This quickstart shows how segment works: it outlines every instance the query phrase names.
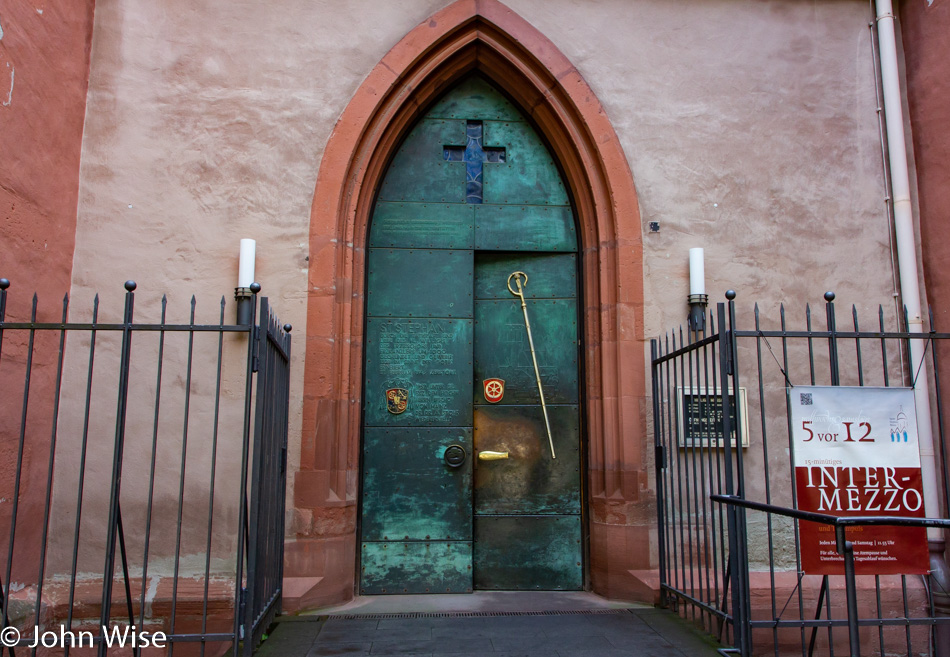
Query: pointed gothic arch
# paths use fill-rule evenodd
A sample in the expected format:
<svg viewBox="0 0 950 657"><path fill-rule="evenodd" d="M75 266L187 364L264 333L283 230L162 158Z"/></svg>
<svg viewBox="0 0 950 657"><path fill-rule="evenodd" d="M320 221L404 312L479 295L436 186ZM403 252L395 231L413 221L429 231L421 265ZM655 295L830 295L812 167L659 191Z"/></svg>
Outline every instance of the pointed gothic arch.
<svg viewBox="0 0 950 657"><path fill-rule="evenodd" d="M429 104L466 75L476 70L496 84L529 115L561 164L575 204L581 240L585 347L585 411L589 449L587 458L590 525L590 581L594 591L612 597L636 597L637 584L629 571L650 568L645 547L653 520L633 524L636 517L650 518L648 481L646 456L642 254L639 210L633 180L617 136L594 93L564 55L533 26L496 0L458 0L417 26L387 53L358 89L333 130L321 161L311 214L303 422L300 469L294 476L294 541L287 544L288 606L301 607L347 600L353 595L356 557L356 510L358 490L366 239L375 191L401 138Z"/></svg>

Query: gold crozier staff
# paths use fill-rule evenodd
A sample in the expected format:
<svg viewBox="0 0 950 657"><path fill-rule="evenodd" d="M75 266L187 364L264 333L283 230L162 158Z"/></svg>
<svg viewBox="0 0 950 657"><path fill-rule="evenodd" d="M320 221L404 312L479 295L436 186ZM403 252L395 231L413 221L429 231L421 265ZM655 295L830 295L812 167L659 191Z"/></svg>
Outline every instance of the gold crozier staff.
<svg viewBox="0 0 950 657"><path fill-rule="evenodd" d="M520 299L524 317L531 354L547 433L552 456L552 459L556 459L551 430L535 351L528 314L523 292L523 285L527 285L528 277L524 272L516 271L509 275L507 283L509 291ZM517 287L517 291L512 288L512 278L514 278ZM525 280L522 285L522 278Z"/></svg>

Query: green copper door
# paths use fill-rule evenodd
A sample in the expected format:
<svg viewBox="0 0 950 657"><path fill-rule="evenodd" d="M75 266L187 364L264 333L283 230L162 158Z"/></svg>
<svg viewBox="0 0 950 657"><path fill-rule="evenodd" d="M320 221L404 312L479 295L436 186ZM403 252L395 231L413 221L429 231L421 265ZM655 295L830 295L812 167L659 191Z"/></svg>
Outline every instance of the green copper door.
<svg viewBox="0 0 950 657"><path fill-rule="evenodd" d="M417 121L388 168L375 205L369 239L361 481L360 592L364 594L469 592L475 589L514 590L569 590L583 587L579 408L578 255L573 213L561 176L548 150L522 114L485 81L474 76L458 85ZM524 274L524 307L507 285L514 271ZM524 315L528 313L538 366L535 370Z"/></svg>

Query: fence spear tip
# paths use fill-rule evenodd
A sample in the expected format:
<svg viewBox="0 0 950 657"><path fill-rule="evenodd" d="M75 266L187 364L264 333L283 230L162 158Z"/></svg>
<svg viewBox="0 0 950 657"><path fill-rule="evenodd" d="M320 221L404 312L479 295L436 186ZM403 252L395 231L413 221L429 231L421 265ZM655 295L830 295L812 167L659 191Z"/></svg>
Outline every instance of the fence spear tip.
<svg viewBox="0 0 950 657"><path fill-rule="evenodd" d="M125 289L129 292L130 292L134 291L137 287L137 285L134 280L127 280L124 284Z"/></svg>
<svg viewBox="0 0 950 657"><path fill-rule="evenodd" d="M0 290L5 290L9 288L10 287L10 283L9 279L4 278L0 278Z"/></svg>

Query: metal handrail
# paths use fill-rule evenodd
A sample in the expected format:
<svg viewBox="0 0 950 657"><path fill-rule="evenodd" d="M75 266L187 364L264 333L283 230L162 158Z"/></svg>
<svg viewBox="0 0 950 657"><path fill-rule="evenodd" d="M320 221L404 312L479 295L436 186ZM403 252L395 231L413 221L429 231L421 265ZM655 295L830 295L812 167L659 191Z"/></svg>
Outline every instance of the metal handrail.
<svg viewBox="0 0 950 657"><path fill-rule="evenodd" d="M893 526L950 528L950 519L924 518L912 518L889 516L853 516L845 517L800 510L772 504L751 501L734 495L711 494L708 499L721 504L725 504L732 508L739 507L832 526L835 528L836 549L844 558L844 574L846 587L850 653L851 657L860 657L860 643L853 547L852 542L846 539L846 528L857 526Z"/></svg>
<svg viewBox="0 0 950 657"><path fill-rule="evenodd" d="M723 495L713 494L708 497L712 500L718 502L813 522L844 527L852 526L875 525L921 527L936 527L950 529L950 519L918 518L891 516L840 516L800 510L782 506L751 501L732 495Z"/></svg>

